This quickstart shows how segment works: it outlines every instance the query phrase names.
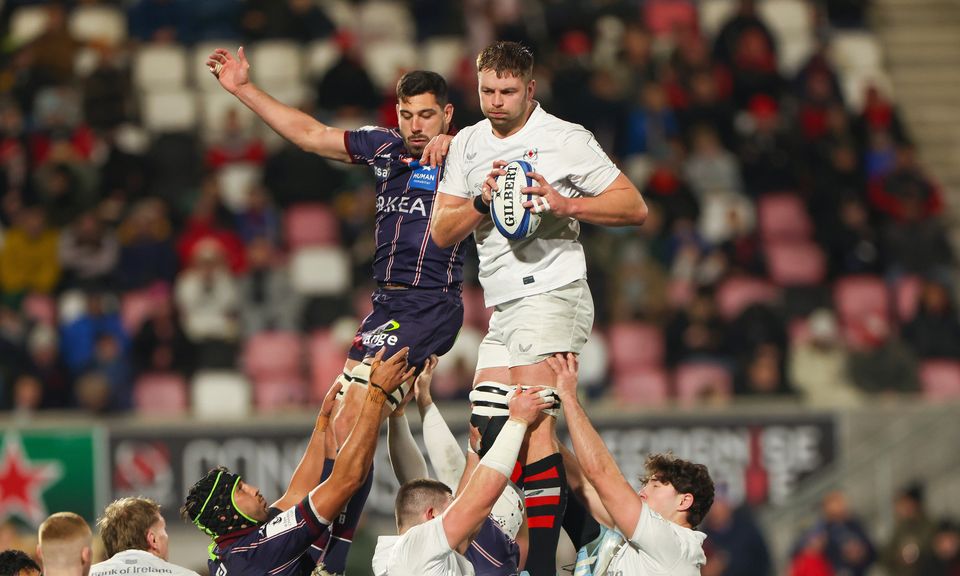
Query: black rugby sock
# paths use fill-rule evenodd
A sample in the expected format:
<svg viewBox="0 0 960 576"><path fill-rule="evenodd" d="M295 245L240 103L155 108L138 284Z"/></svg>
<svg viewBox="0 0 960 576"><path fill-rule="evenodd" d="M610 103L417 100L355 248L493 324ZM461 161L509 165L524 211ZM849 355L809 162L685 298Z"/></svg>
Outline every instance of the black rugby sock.
<svg viewBox="0 0 960 576"><path fill-rule="evenodd" d="M524 468L522 480L526 506L529 535L529 550L525 570L532 576L557 576L556 554L563 517L567 502L567 485L561 454L553 454L543 459L528 465Z"/></svg>

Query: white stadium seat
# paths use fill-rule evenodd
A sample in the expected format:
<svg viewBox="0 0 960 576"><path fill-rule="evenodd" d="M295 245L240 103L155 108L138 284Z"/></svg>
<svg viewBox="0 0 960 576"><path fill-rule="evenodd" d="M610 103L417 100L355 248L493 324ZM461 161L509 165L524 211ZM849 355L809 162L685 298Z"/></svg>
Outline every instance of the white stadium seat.
<svg viewBox="0 0 960 576"><path fill-rule="evenodd" d="M318 80L323 77L330 68L339 60L341 55L340 50L336 43L329 39L313 41L307 48L305 68L305 72L308 79L314 81Z"/></svg>
<svg viewBox="0 0 960 576"><path fill-rule="evenodd" d="M356 31L364 43L388 40L409 41L413 39L415 27L411 17L411 12L405 3L391 0L369 0L360 4L358 8L358 27Z"/></svg>
<svg viewBox="0 0 960 576"><path fill-rule="evenodd" d="M335 247L310 247L297 250L293 255L290 263L291 283L297 293L319 296L339 295L349 290L351 283L351 270L349 257L343 249Z"/></svg>
<svg viewBox="0 0 960 576"><path fill-rule="evenodd" d="M854 113L858 114L863 108L866 89L871 86L876 87L887 99L894 100L893 84L888 75L881 71L859 71L853 70L841 73L841 86L845 102Z"/></svg>
<svg viewBox="0 0 960 576"><path fill-rule="evenodd" d="M813 14L809 3L803 0L766 0L759 3L757 9L760 16L778 38L782 39L802 37L811 37L813 30Z"/></svg>
<svg viewBox="0 0 960 576"><path fill-rule="evenodd" d="M191 388L193 415L200 418L220 420L241 418L247 416L250 412L252 401L252 390L249 381L238 372L222 370L208 370L198 372L194 377Z"/></svg>
<svg viewBox="0 0 960 576"><path fill-rule="evenodd" d="M300 45L292 41L280 40L271 40L269 41L262 41L250 47L247 56L251 66L251 73L255 81L262 84L276 84L280 83L289 84L299 83L303 77L301 49Z"/></svg>
<svg viewBox="0 0 960 576"><path fill-rule="evenodd" d="M217 179L219 186L221 200L227 209L235 213L243 211L248 205L251 192L262 180L262 171L260 167L254 164L245 162L231 163L219 169L217 173Z"/></svg>
<svg viewBox="0 0 960 576"><path fill-rule="evenodd" d="M75 8L69 16L68 29L74 37L82 42L105 42L111 45L117 45L123 42L127 36L127 17L119 8L103 5L83 5Z"/></svg>
<svg viewBox="0 0 960 576"><path fill-rule="evenodd" d="M46 30L48 19L48 10L46 6L38 5L34 6L24 6L19 8L12 14L10 24L10 39L14 44L18 45L29 42L37 37Z"/></svg>
<svg viewBox="0 0 960 576"><path fill-rule="evenodd" d="M779 46L778 57L778 67L781 73L791 77L807 62L816 49L816 40L811 36L782 39Z"/></svg>
<svg viewBox="0 0 960 576"><path fill-rule="evenodd" d="M736 12L737 0L701 0L699 3L699 20L701 30L705 37L712 40L727 21Z"/></svg>
<svg viewBox="0 0 960 576"><path fill-rule="evenodd" d="M141 90L166 90L177 89L185 87L187 82L187 52L182 46L170 44L145 44L135 52L133 67L133 80L136 87Z"/></svg>
<svg viewBox="0 0 960 576"><path fill-rule="evenodd" d="M856 70L869 72L882 70L883 54L879 43L872 33L864 31L847 31L845 32L838 32L831 38L829 53L833 62L841 71Z"/></svg>
<svg viewBox="0 0 960 576"><path fill-rule="evenodd" d="M184 132L195 130L197 121L197 107L194 95L191 91L183 90L173 90L162 92L153 91L145 93L141 96L141 107L144 126L153 133Z"/></svg>
<svg viewBox="0 0 960 576"><path fill-rule="evenodd" d="M417 51L413 44L407 41L380 41L366 46L364 52L364 59L367 70L373 82L381 89L388 90L394 86L401 73L417 65Z"/></svg>
<svg viewBox="0 0 960 576"><path fill-rule="evenodd" d="M424 69L434 71L448 79L452 79L456 72L459 65L466 53L465 41L458 37L435 37L427 40L422 47L422 56L420 60Z"/></svg>

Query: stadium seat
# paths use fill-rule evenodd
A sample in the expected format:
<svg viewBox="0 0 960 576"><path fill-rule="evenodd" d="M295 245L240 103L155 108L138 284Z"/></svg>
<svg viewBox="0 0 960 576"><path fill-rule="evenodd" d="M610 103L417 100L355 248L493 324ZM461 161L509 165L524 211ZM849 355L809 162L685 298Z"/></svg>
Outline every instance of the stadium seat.
<svg viewBox="0 0 960 576"><path fill-rule="evenodd" d="M779 39L783 40L795 38L809 38L813 36L813 10L809 2L802 0L765 0L758 3L757 9L760 17L770 28L773 34Z"/></svg>
<svg viewBox="0 0 960 576"><path fill-rule="evenodd" d="M71 11L68 22L68 28L71 34L78 40L85 43L100 42L116 46L122 43L127 37L127 19L122 10L116 7L105 5L79 5Z"/></svg>
<svg viewBox="0 0 960 576"><path fill-rule="evenodd" d="M30 293L24 299L22 305L24 313L26 317L39 323L51 326L55 326L57 317L57 306L55 300L49 295L34 293Z"/></svg>
<svg viewBox="0 0 960 576"><path fill-rule="evenodd" d="M803 201L798 195L791 193L779 193L762 196L758 202L758 216L761 235L764 241L793 240L807 240L811 238L813 226Z"/></svg>
<svg viewBox="0 0 960 576"><path fill-rule="evenodd" d="M247 416L251 408L252 392L250 382L237 372L222 370L205 370L197 373L194 377L191 388L193 413L195 417L211 420L221 420L241 418Z"/></svg>
<svg viewBox="0 0 960 576"><path fill-rule="evenodd" d="M360 36L361 42L365 43L395 40L393 41L410 42L414 38L415 27L411 14L411 10L402 2L395 0L369 0L358 5L356 29ZM406 61L410 63L416 62L415 58Z"/></svg>
<svg viewBox="0 0 960 576"><path fill-rule="evenodd" d="M786 241L782 242L765 242L765 250L768 272L772 280L780 286L815 286L822 283L826 275L826 258L819 246L812 242L806 241Z"/></svg>
<svg viewBox="0 0 960 576"><path fill-rule="evenodd" d="M376 86L382 90L390 90L394 88L399 77L406 71L416 65L418 55L415 47L410 41L402 40L380 40L364 47L364 62L371 79Z"/></svg>
<svg viewBox="0 0 960 576"><path fill-rule="evenodd" d="M722 401L730 399L732 395L732 377L728 369L720 364L701 362L681 363L676 369L674 383L678 401L682 405L692 405L698 403L717 400Z"/></svg>
<svg viewBox="0 0 960 576"><path fill-rule="evenodd" d="M302 203L291 206L284 215L284 225L288 247L293 251L307 246L333 246L338 245L340 236L338 219L332 208L322 203Z"/></svg>
<svg viewBox="0 0 960 576"><path fill-rule="evenodd" d="M930 401L954 400L960 398L960 362L949 360L928 360L921 363L919 373L924 398Z"/></svg>
<svg viewBox="0 0 960 576"><path fill-rule="evenodd" d="M220 198L226 208L235 213L243 211L248 205L251 192L262 182L262 168L256 164L245 162L229 163L220 168L216 174L220 192Z"/></svg>
<svg viewBox="0 0 960 576"><path fill-rule="evenodd" d="M254 382L253 386L254 392L254 401L257 411L264 412L274 412L294 408L302 408L306 398L305 385L301 379L265 378Z"/></svg>
<svg viewBox="0 0 960 576"><path fill-rule="evenodd" d="M882 71L852 70L842 74L841 83L842 92L849 109L856 115L863 109L866 91L873 86L888 99L893 100L894 96L893 84L889 76Z"/></svg>
<svg viewBox="0 0 960 576"><path fill-rule="evenodd" d="M694 284L691 280L680 278L671 278L667 288L667 299L669 304L672 309L681 309L691 302L696 290Z"/></svg>
<svg viewBox="0 0 960 576"><path fill-rule="evenodd" d="M303 346L299 334L284 332L262 332L251 336L246 341L243 356L243 363L246 374L255 381L263 379L278 379L282 380L299 379L301 371L303 355Z"/></svg>
<svg viewBox="0 0 960 576"><path fill-rule="evenodd" d="M294 289L301 294L317 296L341 295L350 289L352 280L350 258L342 248L336 247L308 247L300 249L293 253L291 260L291 281Z"/></svg>
<svg viewBox="0 0 960 576"><path fill-rule="evenodd" d="M184 88L187 84L188 74L187 52L182 46L174 44L145 44L135 51L132 69L134 86L142 91L154 90L165 91Z"/></svg>
<svg viewBox="0 0 960 576"><path fill-rule="evenodd" d="M23 45L33 40L42 34L46 30L49 17L47 7L42 5L32 5L28 6L21 6L14 11L10 19L9 30L9 39L13 45Z"/></svg>
<svg viewBox="0 0 960 576"><path fill-rule="evenodd" d="M321 402L329 387L342 372L347 352L347 347L340 344L330 330L319 330L310 335L307 342L307 351L309 358L310 371L309 388L309 398L314 403Z"/></svg>
<svg viewBox="0 0 960 576"><path fill-rule="evenodd" d="M915 316L918 310L923 289L923 279L917 276L903 276L896 281L894 286L895 294L897 316L900 324L905 324L911 321Z"/></svg>
<svg viewBox="0 0 960 576"><path fill-rule="evenodd" d="M698 24L696 6L689 0L648 0L643 4L645 21L647 29L655 36L670 36L677 27L696 29Z"/></svg>
<svg viewBox="0 0 960 576"><path fill-rule="evenodd" d="M620 402L643 407L657 407L665 405L669 398L669 379L667 373L661 368L644 368L636 370L613 374L613 394L615 399Z"/></svg>
<svg viewBox="0 0 960 576"><path fill-rule="evenodd" d="M641 368L656 368L662 366L664 360L665 346L662 329L654 325L637 322L612 324L608 330L608 339L612 369L617 373L629 372Z"/></svg>
<svg viewBox="0 0 960 576"><path fill-rule="evenodd" d="M479 346L483 336L481 332L469 326L463 326L451 350L440 359L431 388L438 398L452 398L460 396L470 389L474 372L476 367Z"/></svg>
<svg viewBox="0 0 960 576"><path fill-rule="evenodd" d="M165 289L147 288L141 290L126 292L121 296L121 321L126 332L131 335L136 335L143 323L150 318L152 312L160 301L168 301L170 297L169 291Z"/></svg>
<svg viewBox="0 0 960 576"><path fill-rule="evenodd" d="M426 40L423 44L421 50L421 61L425 69L434 71L446 78L454 78L461 63L466 56L466 47L463 39L456 36L445 36L443 37L433 37Z"/></svg>
<svg viewBox="0 0 960 576"><path fill-rule="evenodd" d="M711 38L715 37L722 27L733 15L736 11L737 5L737 0L700 0L699 5L699 19L701 32L706 38Z"/></svg>
<svg viewBox="0 0 960 576"><path fill-rule="evenodd" d="M154 133L188 132L195 130L198 116L196 100L192 92L184 90L175 90L162 92L150 91L141 95L141 107L143 120L145 128Z"/></svg>
<svg viewBox="0 0 960 576"><path fill-rule="evenodd" d="M580 385L586 388L603 388L607 383L610 370L610 355L609 344L604 334L599 329L593 329L579 356L579 375Z"/></svg>
<svg viewBox="0 0 960 576"><path fill-rule="evenodd" d="M862 30L836 31L830 40L829 55L834 65L842 72L846 72L855 70L873 72L882 70L883 56L881 45L872 32Z"/></svg>
<svg viewBox="0 0 960 576"><path fill-rule="evenodd" d="M862 319L871 315L879 315L885 318L889 318L890 300L887 286L880 277L867 275L841 277L835 282L833 291L834 305L841 324L846 324L855 319Z"/></svg>
<svg viewBox="0 0 960 576"><path fill-rule="evenodd" d="M788 327L788 335L791 348L808 343L812 338L809 320L803 317L799 317L791 320Z"/></svg>
<svg viewBox="0 0 960 576"><path fill-rule="evenodd" d="M340 59L341 54L340 49L334 41L330 39L316 40L309 44L306 50L305 67L305 74L308 80L313 81L317 81L324 76L329 69Z"/></svg>
<svg viewBox="0 0 960 576"><path fill-rule="evenodd" d="M138 378L134 385L133 397L135 410L142 414L177 416L185 414L189 407L188 400L187 383L183 377L177 374L165 373L149 373Z"/></svg>
<svg viewBox="0 0 960 576"><path fill-rule="evenodd" d="M82 291L75 289L70 289L63 292L59 297L57 303L57 316L61 325L67 325L73 322L86 312L87 308L87 302L86 297Z"/></svg>
<svg viewBox="0 0 960 576"><path fill-rule="evenodd" d="M778 68L782 74L788 77L792 77L805 65L816 50L817 46L816 39L812 36L792 37L782 38L778 50Z"/></svg>
<svg viewBox="0 0 960 576"><path fill-rule="evenodd" d="M255 81L259 84L267 85L288 84L299 84L303 79L302 47L292 40L269 40L259 42L251 47L247 55Z"/></svg>
<svg viewBox="0 0 960 576"><path fill-rule="evenodd" d="M494 309L485 307L483 292L482 288L471 286L467 286L463 289L462 296L464 307L464 325L472 326L485 333L487 331L489 319Z"/></svg>
<svg viewBox="0 0 960 576"><path fill-rule="evenodd" d="M722 282L716 292L716 299L720 315L728 320L734 319L748 306L756 302L773 303L779 298L780 292L777 287L764 279L742 276L734 276Z"/></svg>

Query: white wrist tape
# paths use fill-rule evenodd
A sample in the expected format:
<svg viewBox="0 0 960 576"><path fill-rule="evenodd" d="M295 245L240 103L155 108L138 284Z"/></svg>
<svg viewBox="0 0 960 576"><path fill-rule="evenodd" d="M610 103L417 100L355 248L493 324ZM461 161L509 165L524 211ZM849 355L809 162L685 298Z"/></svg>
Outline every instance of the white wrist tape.
<svg viewBox="0 0 960 576"><path fill-rule="evenodd" d="M480 461L480 465L486 466L495 470L509 479L515 467L528 425L517 420L507 420L494 443Z"/></svg>

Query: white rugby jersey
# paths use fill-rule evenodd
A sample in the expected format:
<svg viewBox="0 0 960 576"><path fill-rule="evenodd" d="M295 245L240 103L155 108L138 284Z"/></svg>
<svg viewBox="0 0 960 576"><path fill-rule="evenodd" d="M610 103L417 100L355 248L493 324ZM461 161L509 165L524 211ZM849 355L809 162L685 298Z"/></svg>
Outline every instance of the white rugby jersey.
<svg viewBox="0 0 960 576"><path fill-rule="evenodd" d="M481 194L481 187L496 160L525 160L562 195L570 198L600 195L621 173L602 149L591 132L579 125L564 121L546 112L537 104L524 127L507 138L497 138L488 119L459 131L452 141L446 159L444 176L438 188L438 192L471 199ZM484 289L486 307L490 307L523 297L546 292L586 277L586 266L583 250L579 240L579 222L571 218L558 218L549 213L544 215L537 232L525 240L507 240L495 228L491 219L484 220L474 232L480 263L479 279Z"/></svg>
<svg viewBox="0 0 960 576"><path fill-rule="evenodd" d="M606 573L615 576L699 576L701 567L707 562L702 545L706 537L704 533L687 528L665 519L644 504L634 533L628 542L624 543L611 562Z"/></svg>
<svg viewBox="0 0 960 576"><path fill-rule="evenodd" d="M90 569L89 576L199 576L196 572L168 562L146 551L133 549L129 549L117 553L109 559L93 565Z"/></svg>
<svg viewBox="0 0 960 576"><path fill-rule="evenodd" d="M407 530L402 536L380 536L372 560L372 567L376 576L474 576L475 571L471 563L462 555L450 547L443 527L441 515Z"/></svg>

